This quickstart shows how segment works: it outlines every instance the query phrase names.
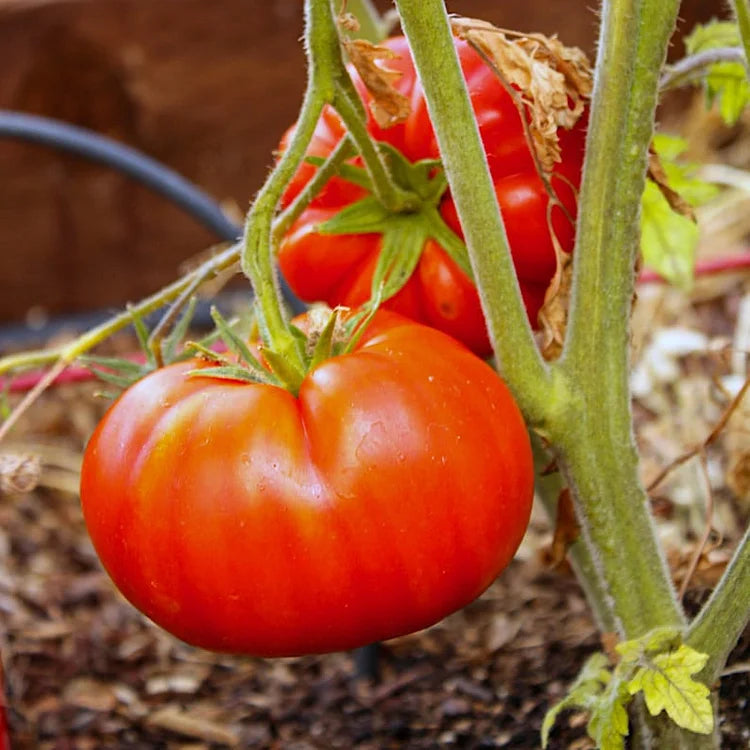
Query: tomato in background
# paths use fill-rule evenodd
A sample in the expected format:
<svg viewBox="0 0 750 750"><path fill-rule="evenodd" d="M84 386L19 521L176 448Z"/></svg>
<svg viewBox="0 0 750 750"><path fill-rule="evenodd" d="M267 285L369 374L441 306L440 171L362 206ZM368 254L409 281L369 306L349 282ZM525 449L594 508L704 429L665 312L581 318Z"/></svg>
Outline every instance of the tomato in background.
<svg viewBox="0 0 750 750"><path fill-rule="evenodd" d="M206 366L197 360L171 365L151 373L127 390L109 409L88 443L82 468L81 497L86 525L104 566L127 599L157 623L185 641L212 650L276 656L348 649L426 627L477 597L509 562L525 531L531 509L533 473L529 441L521 415L506 386L488 365L447 335L382 311L352 352L326 360L307 375L297 397L277 386L187 375L192 368Z"/></svg>
<svg viewBox="0 0 750 750"><path fill-rule="evenodd" d="M546 289L556 270L556 255L549 229L548 214L563 251L572 252L575 231L570 219L576 216L576 192L579 187L585 140L585 116L571 131L559 130L562 158L549 180L565 210L555 205L549 212L549 197L528 147L522 122L513 100L494 73L467 42L454 40L467 84L504 221L519 282L529 318L535 327ZM317 232L317 227L365 195L363 189L337 176L330 180L282 240L279 255L280 268L296 293L304 300L356 307L370 298L372 276L381 246L380 234L327 235ZM384 302L384 306L451 334L483 357L492 351L475 287L441 247L429 240L413 276L396 295ZM387 61L387 67L403 73L394 86L409 99L412 108L407 120L388 129L381 128L368 113L368 128L373 137L397 147L409 161L439 157L437 142L405 38L399 36L383 43L400 56ZM317 126L308 154L321 157L329 155L346 132L334 109L326 108ZM290 204L316 171L308 162L296 173L283 198L283 206ZM446 191L438 208L447 224L462 237L461 228L450 193ZM366 104L371 97L355 72L354 81ZM282 151L290 136L291 128L281 141Z"/></svg>

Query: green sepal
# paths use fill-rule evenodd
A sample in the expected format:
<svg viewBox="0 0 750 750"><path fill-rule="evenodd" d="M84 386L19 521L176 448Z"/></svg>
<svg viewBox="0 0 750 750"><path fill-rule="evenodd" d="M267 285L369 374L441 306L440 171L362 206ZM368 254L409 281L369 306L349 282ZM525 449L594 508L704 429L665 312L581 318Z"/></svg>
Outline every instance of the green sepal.
<svg viewBox="0 0 750 750"><path fill-rule="evenodd" d="M162 343L162 352L165 364L167 364L175 361L177 356L177 345L184 339L186 335L194 314L197 301L197 297L193 294L177 322L169 333L164 339Z"/></svg>
<svg viewBox="0 0 750 750"><path fill-rule="evenodd" d="M158 365L156 361L152 350L149 344L150 334L147 327L140 316L132 306L128 305L127 310L131 317L133 327L137 337L140 347L144 353L148 364L152 369L156 369Z"/></svg>
<svg viewBox="0 0 750 750"><path fill-rule="evenodd" d="M287 357L269 348L263 348L263 356L273 373L283 385L295 395L298 393L305 376L305 374L292 364Z"/></svg>
<svg viewBox="0 0 750 750"><path fill-rule="evenodd" d="M385 209L375 197L368 196L342 209L332 218L316 227L321 234L365 234L378 233L383 236L382 246L373 278L371 294L374 295L383 283L382 299L386 300L395 295L408 280L416 267L427 240L434 239L469 279L473 279L468 253L464 243L445 222L435 206L425 205L419 212L394 214Z"/></svg>
<svg viewBox="0 0 750 750"><path fill-rule="evenodd" d="M245 364L251 369L262 375L268 374L268 371L252 353L247 344L235 333L216 307L212 307L210 313L221 339L227 347L238 359L241 363Z"/></svg>
<svg viewBox="0 0 750 750"><path fill-rule="evenodd" d="M338 318L338 310L334 309L331 313L326 323L315 342L308 367L309 372L313 370L326 359L331 356L333 348L334 334Z"/></svg>
<svg viewBox="0 0 750 750"><path fill-rule="evenodd" d="M339 166L336 171L336 175L351 183L371 192L373 188L372 181L367 172L364 168L352 164L344 163ZM317 167L323 166L327 160L321 157L309 156L304 160Z"/></svg>
<svg viewBox="0 0 750 750"><path fill-rule="evenodd" d="M187 375L191 377L207 377L228 380L257 383L264 383L269 384L268 381L252 371L237 365L230 366L218 366L214 367L198 368L188 371Z"/></svg>

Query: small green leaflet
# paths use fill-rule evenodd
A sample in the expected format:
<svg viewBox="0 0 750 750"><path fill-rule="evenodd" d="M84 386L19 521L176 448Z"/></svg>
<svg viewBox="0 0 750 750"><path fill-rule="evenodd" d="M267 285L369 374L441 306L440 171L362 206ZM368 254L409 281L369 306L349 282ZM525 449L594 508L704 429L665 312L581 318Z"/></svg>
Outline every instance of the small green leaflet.
<svg viewBox="0 0 750 750"><path fill-rule="evenodd" d="M642 691L649 712L654 716L664 710L677 725L695 733L708 734L713 730L713 714L708 687L702 683L692 679L692 675L701 671L708 658L708 654L702 654L685 645L681 645L676 651L656 655L648 666L641 666L626 686L631 696Z"/></svg>
<svg viewBox="0 0 750 750"><path fill-rule="evenodd" d="M709 657L681 643L681 632L674 628L658 628L637 639L621 642L615 648L620 657L619 663L612 669L606 656L601 653L594 654L589 658L566 696L546 713L541 730L543 748L547 746L551 728L562 710L577 707L589 712L588 733L600 750L624 750L625 737L629 734L627 707L635 695L642 692L649 711L654 717L664 710L675 724L692 732L708 734L712 731L714 722L708 687L691 677L703 669Z"/></svg>
<svg viewBox="0 0 750 750"><path fill-rule="evenodd" d="M625 685L615 676L610 682L606 689L591 711L591 716L587 726L587 732L601 750L624 750L624 739L629 733L629 722L626 707L630 699Z"/></svg>
<svg viewBox="0 0 750 750"><path fill-rule="evenodd" d="M720 114L725 123L729 125L736 123L750 98L750 88L745 67L739 62L719 62L708 67L704 80L707 104L710 106L717 101ZM739 30L735 23L726 21L714 21L706 25L698 25L695 29L685 40L686 47L688 54L695 54L706 50L727 47L737 47L741 45Z"/></svg>
<svg viewBox="0 0 750 750"><path fill-rule="evenodd" d="M692 219L673 210L663 193L653 181L647 180L642 198L641 215L641 250L644 263L676 286L686 289L690 287L693 277L695 254L700 231ZM665 174L668 187L677 193L692 206L707 202L719 191L717 187L692 176L693 166L676 161L688 145L681 139L661 134L654 137L653 145Z"/></svg>
<svg viewBox="0 0 750 750"><path fill-rule="evenodd" d="M551 729L558 715L564 710L577 707L593 711L611 677L608 667L609 663L607 658L603 653L597 652L589 657L566 696L547 711L541 729L542 745L545 749L548 743Z"/></svg>

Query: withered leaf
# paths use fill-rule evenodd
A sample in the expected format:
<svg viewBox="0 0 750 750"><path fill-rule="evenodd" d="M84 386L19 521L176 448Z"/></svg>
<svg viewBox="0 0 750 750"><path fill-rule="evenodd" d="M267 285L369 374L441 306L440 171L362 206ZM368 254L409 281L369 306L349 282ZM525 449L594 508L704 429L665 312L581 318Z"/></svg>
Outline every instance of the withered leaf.
<svg viewBox="0 0 750 750"><path fill-rule="evenodd" d="M564 46L556 37L547 37L540 34L522 35L504 31L485 21L468 18L454 18L451 23L455 34L468 42L488 59L507 88L526 111L530 141L541 169L548 175L561 158L557 127L573 128L583 112L586 100L590 99L593 83L591 66L584 52L577 48Z"/></svg>
<svg viewBox="0 0 750 750"><path fill-rule="evenodd" d="M538 319L542 332L541 352L544 358L549 361L556 359L562 351L569 307L573 273L572 256L561 249L553 234L553 240L557 256L557 267L556 272L546 292L544 303L538 315Z"/></svg>
<svg viewBox="0 0 750 750"><path fill-rule="evenodd" d="M693 207L676 191L671 188L668 183L668 178L657 153L652 144L649 149L647 177L654 183L667 201L670 207L674 212L687 218L694 222L697 221Z"/></svg>
<svg viewBox="0 0 750 750"><path fill-rule="evenodd" d="M576 515L569 489L565 488L559 493L555 528L551 548L551 564L556 567L564 562L569 547L580 536L580 527Z"/></svg>
<svg viewBox="0 0 750 750"><path fill-rule="evenodd" d="M409 100L394 87L394 83L402 74L377 64L379 60L388 60L399 56L387 48L362 39L341 40L351 61L372 97L370 108L377 123L381 128L387 128L404 121L410 114Z"/></svg>

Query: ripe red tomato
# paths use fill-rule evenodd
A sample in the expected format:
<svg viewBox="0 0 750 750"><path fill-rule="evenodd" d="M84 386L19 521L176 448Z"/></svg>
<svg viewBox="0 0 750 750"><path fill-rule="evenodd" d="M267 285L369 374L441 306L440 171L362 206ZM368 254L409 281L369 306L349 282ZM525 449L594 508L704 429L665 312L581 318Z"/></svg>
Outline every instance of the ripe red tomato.
<svg viewBox="0 0 750 750"><path fill-rule="evenodd" d="M521 118L512 99L496 76L467 42L454 40L477 120L503 217L520 286L533 326L556 267L556 258L548 223L549 198L529 151ZM381 244L381 234L329 235L319 234L316 227L364 195L363 189L339 177L332 178L283 239L279 254L280 267L295 292L304 300L321 300L330 305L358 306L369 298L372 276ZM492 351L475 287L438 244L429 241L410 281L383 306L449 333L483 356ZM405 37L389 39L384 44L400 56L387 62L389 68L403 73L394 86L411 101L411 113L405 122L383 130L369 114L368 129L374 137L398 148L409 161L439 157L439 150ZM585 122L581 121L572 131L559 131L562 157L550 180L564 208L574 217L584 148ZM346 132L335 111L328 107L319 121L308 154L325 158ZM551 223L563 250L572 251L575 228L557 205L551 209ZM300 168L284 195L283 204L288 205L314 174L315 167L307 163ZM461 229L451 196L446 192L438 208L448 225L461 236ZM365 103L371 97L355 73L355 83ZM291 128L281 141L282 151L291 133Z"/></svg>
<svg viewBox="0 0 750 750"><path fill-rule="evenodd" d="M175 364L151 373L126 391L110 408L91 438L84 457L81 492L84 515L92 539L105 568L126 598L161 626L187 642L212 650L276 656L347 649L426 627L477 597L509 562L524 533L531 508L533 473L529 442L522 418L507 388L490 367L445 334L382 312L352 353L327 359L308 374L297 397L277 386L186 375L199 361Z"/></svg>

